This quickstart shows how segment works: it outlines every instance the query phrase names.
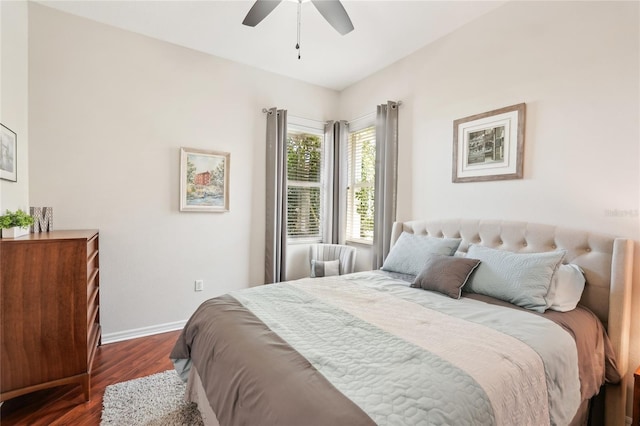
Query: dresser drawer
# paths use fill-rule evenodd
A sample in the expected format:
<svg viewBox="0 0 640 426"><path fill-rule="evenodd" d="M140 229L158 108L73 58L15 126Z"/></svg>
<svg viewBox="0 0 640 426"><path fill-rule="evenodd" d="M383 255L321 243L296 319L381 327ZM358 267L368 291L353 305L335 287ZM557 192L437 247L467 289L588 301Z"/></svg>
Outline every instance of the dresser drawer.
<svg viewBox="0 0 640 426"><path fill-rule="evenodd" d="M97 286L89 295L88 299L87 318L87 323L89 326L94 322L99 322L97 316L99 308L98 291Z"/></svg>
<svg viewBox="0 0 640 426"><path fill-rule="evenodd" d="M96 349L100 340L101 332L101 328L99 323L93 323L91 325L88 337L87 360L90 369L95 353Z"/></svg>
<svg viewBox="0 0 640 426"><path fill-rule="evenodd" d="M87 280L91 279L92 275L96 275L95 274L99 267L99 262L98 251L95 251L92 256L88 258L87 265Z"/></svg>
<svg viewBox="0 0 640 426"><path fill-rule="evenodd" d="M90 281L95 274L99 267L99 258L98 235L95 235L87 244L87 279Z"/></svg>
<svg viewBox="0 0 640 426"><path fill-rule="evenodd" d="M97 234L87 242L87 257L88 259L92 257L98 250L98 234Z"/></svg>
<svg viewBox="0 0 640 426"><path fill-rule="evenodd" d="M98 269L94 269L91 275L89 276L87 286L87 302L90 303L90 302L94 296L94 292L95 293L98 291L99 285L99 271Z"/></svg>

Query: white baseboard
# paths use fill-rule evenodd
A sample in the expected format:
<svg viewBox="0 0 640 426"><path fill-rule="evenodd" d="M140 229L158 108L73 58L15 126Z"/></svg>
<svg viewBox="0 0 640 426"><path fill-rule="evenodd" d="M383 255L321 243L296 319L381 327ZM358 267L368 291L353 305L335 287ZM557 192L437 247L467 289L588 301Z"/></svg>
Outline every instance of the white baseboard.
<svg viewBox="0 0 640 426"><path fill-rule="evenodd" d="M180 321L135 329L127 330L119 332L103 334L102 337L102 344L107 344L142 337L158 334L166 332L179 330L183 329L187 321L185 320Z"/></svg>

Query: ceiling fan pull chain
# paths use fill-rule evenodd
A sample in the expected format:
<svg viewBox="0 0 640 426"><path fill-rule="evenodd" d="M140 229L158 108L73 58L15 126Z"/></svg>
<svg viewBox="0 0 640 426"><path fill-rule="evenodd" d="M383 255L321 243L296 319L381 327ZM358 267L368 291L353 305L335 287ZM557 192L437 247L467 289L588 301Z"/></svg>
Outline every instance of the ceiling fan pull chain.
<svg viewBox="0 0 640 426"><path fill-rule="evenodd" d="M300 61L301 57L300 34L301 32L301 10L302 0L298 0L297 19L297 41L296 48L298 52L298 58Z"/></svg>

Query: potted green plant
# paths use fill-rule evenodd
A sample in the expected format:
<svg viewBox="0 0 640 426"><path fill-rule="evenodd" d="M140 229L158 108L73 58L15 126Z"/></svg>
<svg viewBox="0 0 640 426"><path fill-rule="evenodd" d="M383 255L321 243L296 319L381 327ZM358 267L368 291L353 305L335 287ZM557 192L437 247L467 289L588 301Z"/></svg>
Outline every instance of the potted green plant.
<svg viewBox="0 0 640 426"><path fill-rule="evenodd" d="M5 214L0 216L0 229L2 229L2 238L16 238L29 233L29 228L34 222L33 217L29 215L19 208L15 213L7 210Z"/></svg>

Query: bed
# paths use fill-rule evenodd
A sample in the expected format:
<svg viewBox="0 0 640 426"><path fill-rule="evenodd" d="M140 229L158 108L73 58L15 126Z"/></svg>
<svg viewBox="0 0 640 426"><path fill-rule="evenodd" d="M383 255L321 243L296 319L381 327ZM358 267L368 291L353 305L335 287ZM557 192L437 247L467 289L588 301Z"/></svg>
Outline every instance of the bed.
<svg viewBox="0 0 640 426"><path fill-rule="evenodd" d="M589 232L524 222L473 220L395 222L391 237L391 251L381 271L364 272L335 277L312 278L242 290L204 302L190 318L171 353L176 369L187 383L186 399L197 403L206 425L244 425L501 424L586 424L593 397L605 389L605 425L625 424L626 385L633 248L632 241ZM481 250L495 257L528 254L517 259L539 258L548 265L562 251L561 263L578 266L586 280L578 308L563 312L532 308L518 299L504 301L481 292L481 274L493 260ZM399 248L415 237L424 237L440 247L456 239L455 252L434 254L432 259L456 262L472 252L483 259L465 277L474 281L462 287L475 291L458 297L409 286L425 273L406 274L404 270L394 271L389 260L406 259Z"/></svg>

